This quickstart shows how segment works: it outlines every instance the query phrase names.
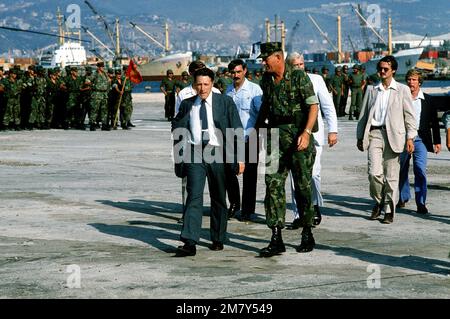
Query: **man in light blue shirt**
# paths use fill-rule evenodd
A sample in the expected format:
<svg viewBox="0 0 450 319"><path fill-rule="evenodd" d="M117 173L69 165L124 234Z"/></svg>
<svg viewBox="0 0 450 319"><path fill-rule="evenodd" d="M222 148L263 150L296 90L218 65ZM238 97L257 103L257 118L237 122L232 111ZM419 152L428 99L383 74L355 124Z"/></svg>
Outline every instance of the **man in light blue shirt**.
<svg viewBox="0 0 450 319"><path fill-rule="evenodd" d="M241 221L250 221L250 217L255 211L258 157L258 136L256 130L254 129L261 105L261 101L263 93L259 85L253 83L246 79L247 67L244 61L237 59L230 62L228 67L233 79L233 84L227 87L226 94L232 98L236 105L245 133L245 150L246 158L245 164L246 168L243 175L243 184ZM231 219L240 208L241 204L239 183L236 174L228 169L226 175L228 198L230 202L230 207L228 211L228 217Z"/></svg>

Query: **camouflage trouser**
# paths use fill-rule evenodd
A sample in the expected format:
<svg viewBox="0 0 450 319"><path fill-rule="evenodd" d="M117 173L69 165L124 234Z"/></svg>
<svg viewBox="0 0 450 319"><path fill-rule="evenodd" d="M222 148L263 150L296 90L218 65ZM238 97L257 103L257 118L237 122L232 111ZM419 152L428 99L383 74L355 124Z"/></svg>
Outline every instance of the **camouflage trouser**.
<svg viewBox="0 0 450 319"><path fill-rule="evenodd" d="M70 123L71 126L75 126L79 124L79 115L81 111L80 96L78 93L69 93L69 95L66 108L66 116L65 121L66 123Z"/></svg>
<svg viewBox="0 0 450 319"><path fill-rule="evenodd" d="M10 124L11 123L15 125L20 125L20 98L21 97L18 96L14 97L9 97L6 104L5 115L4 113L3 124L6 126Z"/></svg>
<svg viewBox="0 0 450 319"><path fill-rule="evenodd" d="M363 95L362 90L361 88L356 89L352 88L351 91L351 98L350 115L353 115L358 116L360 112L362 104Z"/></svg>
<svg viewBox="0 0 450 319"><path fill-rule="evenodd" d="M31 106L31 110L29 119L29 123L32 124L43 124L45 121L45 110L46 104L45 97L41 96L34 96L32 97Z"/></svg>
<svg viewBox="0 0 450 319"><path fill-rule="evenodd" d="M127 126L127 124L130 120L131 119L132 105L132 100L131 93L126 93L126 91L123 95L120 108L120 116L121 126L123 127Z"/></svg>
<svg viewBox="0 0 450 319"><path fill-rule="evenodd" d="M312 202L312 190L311 183L312 173L315 157L315 149L313 143L313 138L311 135L309 145L307 149L303 151L297 151L297 140L299 130L293 125L282 125L278 127L279 129L279 150L272 150L270 137L268 138L267 153L269 157L276 156L279 160L279 166L277 172L272 174L266 174L265 178L266 188L266 193L264 202L266 215L266 222L269 227L284 227L285 223L286 204L285 183L289 170L291 170L295 185L295 196L297 204L297 208L300 215L304 214L305 225L312 226L314 212Z"/></svg>
<svg viewBox="0 0 450 319"><path fill-rule="evenodd" d="M55 102L53 101L47 101L45 108L44 115L44 121L46 125L50 126L52 122L53 118L54 111L55 107Z"/></svg>
<svg viewBox="0 0 450 319"><path fill-rule="evenodd" d="M91 106L89 114L89 121L90 125L96 124L95 123L97 119L97 118L101 118L102 125L108 126L108 93L106 92L99 92L97 91L92 93L91 100Z"/></svg>

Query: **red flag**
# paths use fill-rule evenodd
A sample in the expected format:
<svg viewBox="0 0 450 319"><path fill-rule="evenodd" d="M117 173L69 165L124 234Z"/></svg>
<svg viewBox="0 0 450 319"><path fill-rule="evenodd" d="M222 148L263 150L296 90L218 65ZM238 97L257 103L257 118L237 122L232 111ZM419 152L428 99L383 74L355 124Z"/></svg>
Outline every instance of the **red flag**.
<svg viewBox="0 0 450 319"><path fill-rule="evenodd" d="M130 79L130 81L136 84L142 83L143 79L140 73L137 68L137 65L132 61L134 60L130 59L130 62L126 72L126 76Z"/></svg>

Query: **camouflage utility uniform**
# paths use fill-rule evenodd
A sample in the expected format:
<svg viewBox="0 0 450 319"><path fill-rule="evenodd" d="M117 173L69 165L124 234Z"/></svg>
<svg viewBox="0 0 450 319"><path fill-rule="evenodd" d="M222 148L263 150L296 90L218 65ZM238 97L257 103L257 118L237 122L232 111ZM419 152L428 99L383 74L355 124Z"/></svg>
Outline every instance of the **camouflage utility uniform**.
<svg viewBox="0 0 450 319"><path fill-rule="evenodd" d="M262 79L261 84L263 92L263 107L266 111L269 129L279 129L279 150L273 149L270 136L268 140L267 152L271 159L268 168L274 159L279 161L278 170L274 173L267 173L265 179L266 187L265 208L267 225L271 228L276 227L283 228L285 224L286 201L285 188L285 181L290 169L294 178L298 211L304 213L306 226L312 226L314 214L312 202L312 193L311 184L312 170L315 158L315 149L313 145L313 137L311 136L308 148L302 151L297 151L297 139L305 129L309 114L310 106L317 103L312 84L305 72L298 70L286 70L283 78L277 85L270 74L265 74Z"/></svg>
<svg viewBox="0 0 450 319"><path fill-rule="evenodd" d="M89 117L89 121L91 129L95 127L95 123L98 116L101 118L102 124L102 129L109 129L108 116L108 91L110 86L108 76L104 72L100 73L97 72L93 78L92 89L92 94L91 107Z"/></svg>

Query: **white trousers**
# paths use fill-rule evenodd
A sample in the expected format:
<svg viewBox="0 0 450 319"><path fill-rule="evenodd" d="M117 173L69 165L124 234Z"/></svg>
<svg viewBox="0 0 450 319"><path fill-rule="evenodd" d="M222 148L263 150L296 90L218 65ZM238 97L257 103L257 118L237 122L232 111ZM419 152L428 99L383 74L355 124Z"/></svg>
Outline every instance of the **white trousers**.
<svg viewBox="0 0 450 319"><path fill-rule="evenodd" d="M320 177L321 169L321 156L323 147L319 145L315 145L316 153L315 161L313 167L311 184L312 188L312 199L313 205L317 205L321 208L323 205L323 198L320 191L321 187L321 175ZM293 213L294 219L299 218L295 197L294 183L293 182L292 174L290 173L291 188L291 192L293 209Z"/></svg>

